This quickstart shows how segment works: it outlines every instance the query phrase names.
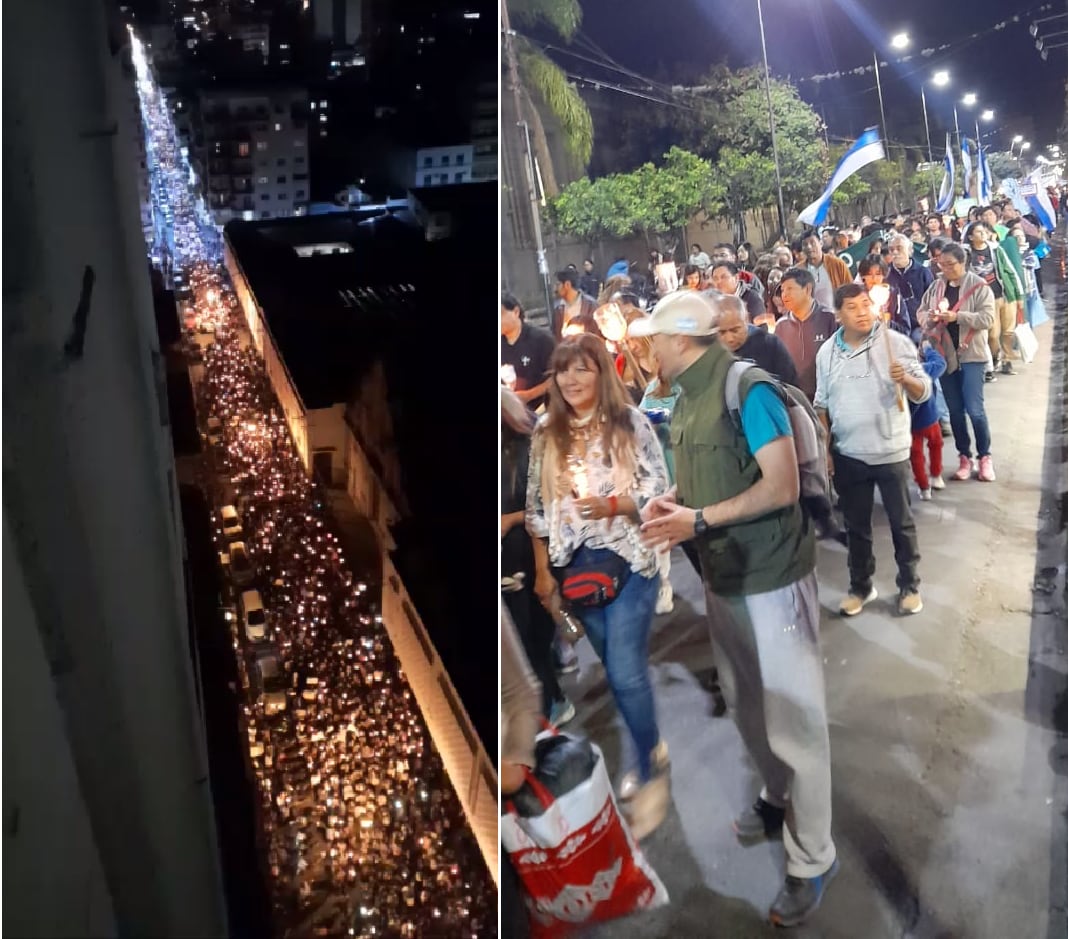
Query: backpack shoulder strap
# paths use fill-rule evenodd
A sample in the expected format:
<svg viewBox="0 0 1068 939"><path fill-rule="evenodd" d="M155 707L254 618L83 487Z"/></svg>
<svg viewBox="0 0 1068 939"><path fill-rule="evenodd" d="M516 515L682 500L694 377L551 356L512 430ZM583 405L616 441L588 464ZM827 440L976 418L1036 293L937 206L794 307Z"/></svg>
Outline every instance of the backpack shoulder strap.
<svg viewBox="0 0 1068 939"><path fill-rule="evenodd" d="M725 392L725 401L728 412L736 427L741 429L741 420L740 416L741 402L740 386L743 374L753 367L756 363L745 361L735 361L729 367L726 379Z"/></svg>

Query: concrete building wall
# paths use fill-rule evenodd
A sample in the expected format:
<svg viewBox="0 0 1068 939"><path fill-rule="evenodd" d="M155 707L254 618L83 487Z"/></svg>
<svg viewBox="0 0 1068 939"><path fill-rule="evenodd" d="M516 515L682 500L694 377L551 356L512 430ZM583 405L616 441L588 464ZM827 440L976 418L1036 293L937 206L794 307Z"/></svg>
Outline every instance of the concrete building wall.
<svg viewBox="0 0 1068 939"><path fill-rule="evenodd" d="M498 878L499 858L497 776L421 621L388 554L383 554L382 618L386 628L446 770L495 882Z"/></svg>
<svg viewBox="0 0 1068 939"><path fill-rule="evenodd" d="M415 154L414 177L409 184L415 186L433 186L467 182L472 180L473 147L470 143L456 145L418 148Z"/></svg>
<svg viewBox="0 0 1068 939"><path fill-rule="evenodd" d="M118 937L112 902L90 817L79 784L76 765L39 631L41 626L33 607L5 512L3 523L4 698L8 705L3 728L4 793L4 894L3 933L12 936Z"/></svg>
<svg viewBox="0 0 1068 939"><path fill-rule="evenodd" d="M52 685L31 711L20 704L5 709L5 720L26 720L26 733L49 743L61 765L63 749L47 694L57 702L120 935L223 935L225 922L201 715L197 707L182 571L182 544L175 498L173 450L166 427L167 405L142 235L120 57L110 53L127 39L121 27L109 34L104 3L14 1L4 9L6 51L4 212L21 235L4 246L4 568L24 583L28 605L5 592L5 653L18 616L39 635ZM57 868L66 850L89 878L96 864L85 840L43 842ZM24 854L23 888L29 896L47 896L56 873ZM86 313L83 347L71 353L72 307L81 293ZM29 753L48 772L63 773L44 753ZM33 643L21 644L27 671L35 668ZM35 80L44 61L51 63L52 81ZM104 891L91 886L80 895L98 900ZM107 929L103 910L87 919ZM27 793L28 813L36 813L35 794ZM53 935L39 918L36 935ZM54 904L72 902L62 894L50 896Z"/></svg>
<svg viewBox="0 0 1068 939"><path fill-rule="evenodd" d="M345 465L348 431L345 424L345 405L340 403L327 408L309 409L306 414L306 423L309 453L314 464L317 453L327 452L331 455L332 470L331 483L343 484L345 479Z"/></svg>
<svg viewBox="0 0 1068 939"><path fill-rule="evenodd" d="M355 508L369 520L375 530L378 541L388 552L396 548L390 529L398 519L398 512L351 429L347 427L345 461L346 491Z"/></svg>

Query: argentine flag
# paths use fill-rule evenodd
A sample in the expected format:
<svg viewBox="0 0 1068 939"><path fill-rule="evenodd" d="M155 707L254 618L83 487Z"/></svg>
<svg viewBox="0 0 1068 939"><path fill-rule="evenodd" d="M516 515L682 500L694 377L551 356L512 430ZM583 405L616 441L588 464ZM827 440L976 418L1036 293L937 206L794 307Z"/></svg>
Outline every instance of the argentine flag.
<svg viewBox="0 0 1068 939"><path fill-rule="evenodd" d="M1056 216L1046 187L1041 178L1040 170L1036 168L1028 178L1028 181L1036 187L1036 194L1027 196L1027 202L1042 226L1049 232L1053 232L1056 227Z"/></svg>
<svg viewBox="0 0 1068 939"><path fill-rule="evenodd" d="M944 159L944 174L935 211L941 213L947 212L953 204L955 189L955 169L951 143L948 132L946 138L946 153Z"/></svg>
<svg viewBox="0 0 1068 939"><path fill-rule="evenodd" d="M854 143L839 161L825 190L817 200L803 210L798 216L799 220L811 226L822 224L825 220L830 207L833 194L843 182L869 163L886 158L883 144L879 137L877 128L872 127L867 129Z"/></svg>

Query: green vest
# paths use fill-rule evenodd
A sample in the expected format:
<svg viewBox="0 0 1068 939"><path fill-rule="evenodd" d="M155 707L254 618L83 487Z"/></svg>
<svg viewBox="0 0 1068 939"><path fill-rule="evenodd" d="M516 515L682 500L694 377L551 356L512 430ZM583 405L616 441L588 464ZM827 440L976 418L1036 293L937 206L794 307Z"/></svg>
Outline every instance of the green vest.
<svg viewBox="0 0 1068 939"><path fill-rule="evenodd" d="M734 357L716 343L676 379L683 390L672 416L671 429L680 504L697 509L730 499L751 487L761 478L761 470L744 437L728 413L725 401L726 376ZM701 561L703 581L715 593L724 597L764 593L790 585L810 573L815 567L815 542L812 528L798 503L756 519L709 530L703 537L695 539ZM746 370L740 386L741 402L754 382L771 380L756 367Z"/></svg>

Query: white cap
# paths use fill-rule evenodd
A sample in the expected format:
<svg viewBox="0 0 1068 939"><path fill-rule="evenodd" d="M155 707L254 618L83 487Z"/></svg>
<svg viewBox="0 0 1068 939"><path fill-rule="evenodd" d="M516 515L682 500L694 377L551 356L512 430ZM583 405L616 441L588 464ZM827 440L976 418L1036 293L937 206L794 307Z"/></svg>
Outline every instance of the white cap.
<svg viewBox="0 0 1068 939"><path fill-rule="evenodd" d="M659 301L651 314L642 319L633 320L628 327L628 335L635 338L663 334L670 335L709 336L717 334L719 314L714 300L700 292L692 290L680 290L668 294Z"/></svg>

